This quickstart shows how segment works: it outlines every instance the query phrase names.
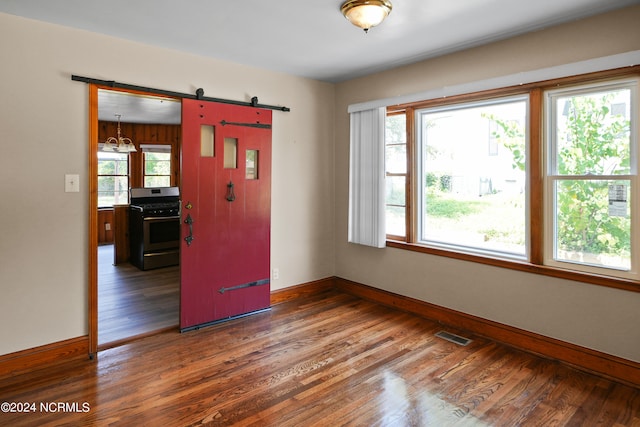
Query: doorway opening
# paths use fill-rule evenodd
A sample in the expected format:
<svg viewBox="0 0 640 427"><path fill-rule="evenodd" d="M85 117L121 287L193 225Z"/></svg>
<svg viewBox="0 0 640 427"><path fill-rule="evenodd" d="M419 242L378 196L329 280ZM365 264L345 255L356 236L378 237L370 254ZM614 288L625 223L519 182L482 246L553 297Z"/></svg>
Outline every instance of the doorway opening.
<svg viewBox="0 0 640 427"><path fill-rule="evenodd" d="M179 321L180 281L180 269L177 255L163 261L144 264L133 262L132 252L138 253L134 239L142 240L142 236L132 235L131 202L132 189L139 195L146 190L171 188L178 192L180 187L180 166L181 100L136 92L116 90L92 85L90 92L92 100L91 130L91 214L90 223L95 237L91 236L90 333L90 352L110 348L139 337L167 329L177 329ZM118 150L119 137L130 139L135 151L128 147ZM105 149L105 142L111 137L116 137L115 143ZM179 222L177 214L173 213L177 230ZM163 224L169 222L168 212ZM179 239L179 230L176 242L176 253Z"/></svg>
<svg viewBox="0 0 640 427"><path fill-rule="evenodd" d="M121 224L124 215L117 215L118 208L131 214L133 208L140 209L144 217L148 212L161 229L168 218L157 218L157 212L149 209L139 199L133 204L133 194L143 200L147 198L141 190L158 185L178 190L184 205L178 208L181 232L174 233L179 244L178 319L168 328L186 330L222 320L243 316L270 308L270 194L271 172L271 110L290 111L285 107L260 105L254 96L249 103L227 100L203 98L203 89L196 90L196 97L168 92L72 76L73 80L89 82L89 201L89 354L92 359L98 351L159 331L157 323L152 322L148 332L133 331L125 325L133 326L140 320L139 313L125 320L123 330L130 330L120 339L112 336L109 343L99 337L99 270L98 255L100 227L107 231L107 223L99 222L100 206L113 212L113 264L130 261L134 245L118 245L119 238L132 240L134 230ZM104 172L99 167L98 153L105 151L98 141L110 141L116 146L123 145L123 150L107 150L126 153L126 173ZM178 129L176 138L167 138L167 130L160 130L158 119L148 119L154 109L139 105L147 101L155 102L158 111L170 104L176 108L174 126ZM152 173L147 170L149 149L160 145L170 152L169 171ZM108 111L109 100L99 98L111 96L132 101ZM159 248L157 240L143 237L143 241L157 250L175 248ZM115 203L115 195L125 193L129 204ZM207 303L212 287L218 290L213 306ZM122 292L111 298L120 306L125 305ZM170 267L154 261L148 264L152 269ZM147 264L143 262L134 266L145 273ZM182 207L187 210L184 222L180 216ZM132 119L137 112L143 114L139 121ZM190 110L182 123L183 108ZM112 200L111 207L104 203L108 195ZM154 158L149 160L164 161L166 167L167 159ZM99 185L99 177L104 181L110 185ZM183 156L187 157L186 166L182 166ZM129 252L122 261L122 257L128 246ZM209 127L218 131L208 132ZM138 277L136 283L144 281Z"/></svg>

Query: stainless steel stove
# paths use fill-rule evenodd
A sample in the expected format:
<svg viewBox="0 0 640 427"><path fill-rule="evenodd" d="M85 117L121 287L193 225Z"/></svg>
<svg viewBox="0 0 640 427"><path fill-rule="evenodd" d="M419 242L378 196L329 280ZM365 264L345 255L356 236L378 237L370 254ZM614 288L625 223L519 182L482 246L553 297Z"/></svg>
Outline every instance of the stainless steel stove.
<svg viewBox="0 0 640 427"><path fill-rule="evenodd" d="M161 188L131 188L130 194L129 236L130 242L130 262L142 270L146 270L179 264L180 228L180 203L178 187L165 187Z"/></svg>

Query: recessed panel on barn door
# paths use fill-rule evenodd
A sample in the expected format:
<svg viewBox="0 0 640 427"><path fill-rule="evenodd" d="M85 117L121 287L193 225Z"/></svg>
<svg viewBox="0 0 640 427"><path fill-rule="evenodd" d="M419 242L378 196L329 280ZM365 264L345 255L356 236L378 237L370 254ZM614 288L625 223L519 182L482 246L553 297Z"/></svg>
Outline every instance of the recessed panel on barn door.
<svg viewBox="0 0 640 427"><path fill-rule="evenodd" d="M271 167L271 111L257 108L184 99L183 103L182 180L181 299L180 327L182 331L224 319L268 308L270 303L270 203Z"/></svg>

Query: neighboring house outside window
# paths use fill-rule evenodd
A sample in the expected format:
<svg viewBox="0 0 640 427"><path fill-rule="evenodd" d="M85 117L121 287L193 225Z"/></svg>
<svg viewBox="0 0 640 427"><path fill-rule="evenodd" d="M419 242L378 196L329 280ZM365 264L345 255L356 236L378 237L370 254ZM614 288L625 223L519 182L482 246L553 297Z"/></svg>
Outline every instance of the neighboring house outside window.
<svg viewBox="0 0 640 427"><path fill-rule="evenodd" d="M623 276L638 268L632 261L638 259L636 237L633 233L632 224L638 224L635 196L637 192L637 135L638 131L637 80L616 83L587 85L547 92L545 101L547 130L546 185L545 211L548 225L545 234L547 246L546 262L554 266L565 265L587 271L601 271L602 267L616 271Z"/></svg>
<svg viewBox="0 0 640 427"><path fill-rule="evenodd" d="M622 288L634 287L640 279L640 206L637 201L638 187L640 116L638 96L639 75L637 66L625 74L612 69L609 79L604 72L592 80L587 76L574 76L548 83L532 83L524 87L513 87L388 107L385 135L387 195L386 200L387 246L451 257Z"/></svg>
<svg viewBox="0 0 640 427"><path fill-rule="evenodd" d="M526 149L527 97L516 97L416 110L416 117L418 156L418 214L417 225L419 242L471 251L481 251L522 258L526 257ZM486 149L492 140L506 149L500 151L501 155L493 155Z"/></svg>

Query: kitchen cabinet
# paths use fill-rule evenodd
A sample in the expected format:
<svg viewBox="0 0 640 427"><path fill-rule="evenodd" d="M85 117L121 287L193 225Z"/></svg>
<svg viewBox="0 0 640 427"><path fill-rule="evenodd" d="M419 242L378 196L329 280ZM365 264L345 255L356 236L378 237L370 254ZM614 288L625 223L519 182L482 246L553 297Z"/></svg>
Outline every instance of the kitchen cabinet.
<svg viewBox="0 0 640 427"><path fill-rule="evenodd" d="M114 265L126 263L129 261L130 254L129 245L129 205L114 205L114 218L113 223L114 227Z"/></svg>

